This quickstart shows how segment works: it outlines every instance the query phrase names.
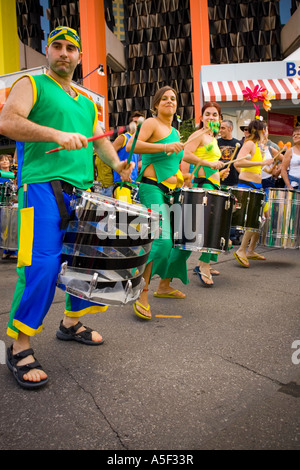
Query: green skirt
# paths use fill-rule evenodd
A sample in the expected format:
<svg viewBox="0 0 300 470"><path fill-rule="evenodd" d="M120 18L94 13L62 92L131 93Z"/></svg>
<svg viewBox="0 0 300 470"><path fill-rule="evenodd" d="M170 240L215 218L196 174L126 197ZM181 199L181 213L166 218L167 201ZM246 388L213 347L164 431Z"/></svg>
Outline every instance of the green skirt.
<svg viewBox="0 0 300 470"><path fill-rule="evenodd" d="M184 284L188 284L187 264L187 260L191 254L191 251L182 250L173 246L173 235L170 217L170 213L169 209L172 205L170 201L172 196L164 194L159 187L145 183L140 183L139 188L139 198L141 203L147 207L160 213L162 217L161 225L162 229L159 238L153 240L151 250L148 259L147 264L152 262L151 278L156 274L163 279L172 278L179 278ZM179 191L174 194L174 203L178 202Z"/></svg>

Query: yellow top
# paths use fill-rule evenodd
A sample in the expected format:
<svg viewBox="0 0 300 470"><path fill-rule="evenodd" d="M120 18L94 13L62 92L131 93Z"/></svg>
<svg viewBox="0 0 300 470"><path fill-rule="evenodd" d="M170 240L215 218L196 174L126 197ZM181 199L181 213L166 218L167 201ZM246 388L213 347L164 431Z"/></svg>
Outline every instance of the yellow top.
<svg viewBox="0 0 300 470"><path fill-rule="evenodd" d="M254 173L261 174L261 165L257 165L259 166L247 167L242 167L240 171L240 175L244 172L250 172ZM263 159L263 157L260 149L256 143L256 150L253 156L250 161L256 162L258 161L262 161Z"/></svg>
<svg viewBox="0 0 300 470"><path fill-rule="evenodd" d="M193 154L200 158L207 161L212 162L218 161L221 157L221 152L217 142L216 138L212 138L214 139L208 144L204 146L200 147L198 147Z"/></svg>

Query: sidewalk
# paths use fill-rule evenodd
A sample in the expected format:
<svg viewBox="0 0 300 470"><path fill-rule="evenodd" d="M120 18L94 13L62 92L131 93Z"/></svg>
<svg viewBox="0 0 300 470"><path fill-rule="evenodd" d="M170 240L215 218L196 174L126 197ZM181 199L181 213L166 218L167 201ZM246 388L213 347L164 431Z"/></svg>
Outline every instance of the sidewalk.
<svg viewBox="0 0 300 470"><path fill-rule="evenodd" d="M188 261L190 281L187 287L175 280L173 285L188 294L186 300L160 299L152 297L158 283L157 277L150 284L151 307L153 314L164 315L146 323L134 316L132 306L111 307L104 313L85 317L84 324L96 329L106 338L103 346L91 347L57 340L55 334L64 310L64 293L57 289L55 300L46 318L43 332L35 337L32 343L37 357L49 375L49 385L38 391L26 391L18 387L6 365L0 365L0 387L1 401L0 422L0 450L34 449L99 450L128 451L146 449L154 450L267 449L300 449L300 333L299 322L300 300L300 251L258 247L257 251L267 256L267 261L252 261L249 270L240 266L230 253L220 256L216 267L222 274L214 278L214 288L204 288L192 270L199 256L194 252ZM0 338L8 346L12 341L5 334L16 277L15 264L0 262L1 281Z"/></svg>

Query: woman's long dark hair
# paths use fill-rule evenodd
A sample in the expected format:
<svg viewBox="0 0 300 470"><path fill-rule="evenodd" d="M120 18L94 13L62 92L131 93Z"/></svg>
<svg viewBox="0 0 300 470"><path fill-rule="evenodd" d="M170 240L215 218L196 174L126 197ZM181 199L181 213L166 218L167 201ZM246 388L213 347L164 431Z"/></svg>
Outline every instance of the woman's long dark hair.
<svg viewBox="0 0 300 470"><path fill-rule="evenodd" d="M249 136L244 140L246 141L250 140L254 142L258 142L260 139L260 131L264 130L267 126L265 122L258 119L254 119L249 123L248 128Z"/></svg>

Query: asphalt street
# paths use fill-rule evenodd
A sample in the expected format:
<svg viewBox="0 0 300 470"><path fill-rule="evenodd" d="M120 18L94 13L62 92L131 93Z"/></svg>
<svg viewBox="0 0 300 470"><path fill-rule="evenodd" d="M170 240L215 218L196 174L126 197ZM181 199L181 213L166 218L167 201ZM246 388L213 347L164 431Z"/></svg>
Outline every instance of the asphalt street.
<svg viewBox="0 0 300 470"><path fill-rule="evenodd" d="M49 383L39 391L27 391L20 388L4 363L4 347L11 345L11 339L5 334L16 278L15 263L0 261L1 283L0 327L0 392L1 396L0 419L0 450L110 450L115 456L120 451L158 450L181 451L216 450L300 450L300 331L299 322L300 300L300 250L259 247L257 251L266 255L267 261L252 261L249 270L240 266L230 252L219 256L216 266L222 274L214 278L214 288L204 288L192 271L199 256L194 252L188 260L190 283L185 286L174 279L174 287L183 290L187 295L186 300L160 299L151 296L158 286L158 278L154 277L149 288L153 318L148 323L135 317L131 305L109 308L106 312L85 317L84 324L100 331L106 341L101 346L89 347L73 342L61 342L54 336L64 311L64 293L57 288L55 299L45 320L44 330L33 339L32 344L37 357L49 375Z"/></svg>

